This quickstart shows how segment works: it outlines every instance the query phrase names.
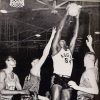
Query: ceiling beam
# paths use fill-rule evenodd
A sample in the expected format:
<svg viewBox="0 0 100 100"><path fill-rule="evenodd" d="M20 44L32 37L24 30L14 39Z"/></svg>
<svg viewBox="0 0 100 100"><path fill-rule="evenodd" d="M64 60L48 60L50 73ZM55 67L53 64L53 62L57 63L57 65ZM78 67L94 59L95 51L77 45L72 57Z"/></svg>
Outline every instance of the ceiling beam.
<svg viewBox="0 0 100 100"><path fill-rule="evenodd" d="M71 1L79 1L90 2L100 2L100 0L68 0Z"/></svg>

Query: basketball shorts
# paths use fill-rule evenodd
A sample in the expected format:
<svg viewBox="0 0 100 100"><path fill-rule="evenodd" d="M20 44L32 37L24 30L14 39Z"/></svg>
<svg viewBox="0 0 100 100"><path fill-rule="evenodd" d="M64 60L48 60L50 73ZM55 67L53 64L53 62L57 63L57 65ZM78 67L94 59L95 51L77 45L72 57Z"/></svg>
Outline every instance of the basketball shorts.
<svg viewBox="0 0 100 100"><path fill-rule="evenodd" d="M54 83L50 85L53 86L55 84L60 85L63 89L67 89L70 88L68 85L69 80L70 82L70 78L66 76L66 77L62 75L62 76L54 73L52 78L54 78L52 80L54 81L51 83Z"/></svg>

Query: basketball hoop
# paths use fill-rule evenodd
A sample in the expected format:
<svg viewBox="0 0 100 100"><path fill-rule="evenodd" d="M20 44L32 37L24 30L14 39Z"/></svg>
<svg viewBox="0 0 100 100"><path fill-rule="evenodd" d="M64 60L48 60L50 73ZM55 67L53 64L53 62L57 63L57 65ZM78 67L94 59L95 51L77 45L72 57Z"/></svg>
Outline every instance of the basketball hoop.
<svg viewBox="0 0 100 100"><path fill-rule="evenodd" d="M10 6L13 7L20 8L24 6L24 0L10 0Z"/></svg>

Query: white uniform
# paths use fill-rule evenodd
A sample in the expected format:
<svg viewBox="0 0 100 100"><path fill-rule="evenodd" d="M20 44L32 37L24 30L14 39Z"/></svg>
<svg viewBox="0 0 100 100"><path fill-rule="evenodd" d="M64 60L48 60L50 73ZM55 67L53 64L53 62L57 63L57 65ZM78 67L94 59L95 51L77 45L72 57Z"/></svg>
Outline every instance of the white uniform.
<svg viewBox="0 0 100 100"><path fill-rule="evenodd" d="M5 71L5 77L6 75L5 80L5 89L8 90L15 90L15 86L16 82L17 78L16 80L16 76L12 71L12 74L8 75L10 74L6 74L5 70L4 73ZM11 100L13 95L0 95L0 100Z"/></svg>
<svg viewBox="0 0 100 100"><path fill-rule="evenodd" d="M72 72L73 64L72 55L69 49L68 49L65 51L62 47L61 49L56 55L52 56L53 62L54 72L55 74L69 76L70 77Z"/></svg>

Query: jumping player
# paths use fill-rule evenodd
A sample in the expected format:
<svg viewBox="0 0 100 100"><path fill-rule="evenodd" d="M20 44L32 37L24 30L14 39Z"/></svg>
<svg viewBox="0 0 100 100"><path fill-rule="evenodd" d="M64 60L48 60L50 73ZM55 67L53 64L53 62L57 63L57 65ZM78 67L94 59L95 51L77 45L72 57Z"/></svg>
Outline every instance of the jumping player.
<svg viewBox="0 0 100 100"><path fill-rule="evenodd" d="M38 96L38 99L41 99L46 100L48 98L39 95L38 94L40 82L40 74L41 68L47 57L49 53L51 46L51 44L56 32L56 28L53 28L52 31L52 33L49 41L43 51L42 57L40 59L36 59L32 61L31 66L32 64L32 67L30 71L30 73L28 77L26 77L24 84L23 89L25 89L37 94ZM31 97L28 98L30 99L27 99L27 96L26 98L24 96L25 99L22 100L26 100L30 100Z"/></svg>
<svg viewBox="0 0 100 100"><path fill-rule="evenodd" d="M58 30L54 38L54 40L52 46L52 52L53 66L54 70L51 85L52 83L51 87L52 95L52 100L69 100L70 98L70 88L69 88L67 83L70 79L72 71L73 65L73 60L72 56L74 49L76 41L78 35L79 23L79 17L80 9L77 5L78 10L78 14L75 16L76 20L76 23L74 33L71 41L69 46L69 48L66 44L65 40L61 40L61 33L63 28L66 21L66 19L69 14L69 9L67 9L67 12L64 17L61 21L59 26L58 29Z"/></svg>

